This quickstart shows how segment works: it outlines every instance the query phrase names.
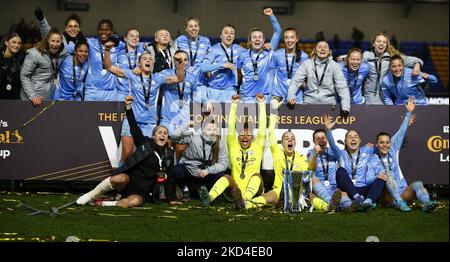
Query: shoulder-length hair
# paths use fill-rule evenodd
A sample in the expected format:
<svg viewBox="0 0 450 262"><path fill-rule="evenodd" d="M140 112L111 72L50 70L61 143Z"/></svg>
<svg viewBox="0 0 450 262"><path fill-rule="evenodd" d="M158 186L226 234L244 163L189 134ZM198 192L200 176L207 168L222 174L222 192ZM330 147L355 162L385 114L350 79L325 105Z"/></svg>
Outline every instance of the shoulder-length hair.
<svg viewBox="0 0 450 262"><path fill-rule="evenodd" d="M56 28L51 28L47 34L45 38L43 38L40 42L36 44L36 49L42 54L49 51L49 40L53 34L58 34L61 38L62 41L62 35L60 31ZM60 51L63 46L61 43Z"/></svg>

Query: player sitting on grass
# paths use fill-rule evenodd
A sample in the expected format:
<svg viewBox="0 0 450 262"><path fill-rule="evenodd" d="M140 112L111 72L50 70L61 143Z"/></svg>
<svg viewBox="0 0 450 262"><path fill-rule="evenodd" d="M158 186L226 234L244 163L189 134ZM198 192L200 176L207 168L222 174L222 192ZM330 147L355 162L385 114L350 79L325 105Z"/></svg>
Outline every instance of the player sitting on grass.
<svg viewBox="0 0 450 262"><path fill-rule="evenodd" d="M167 128L162 126L156 126L153 131L152 138L145 137L136 122L132 108L132 103L133 99L130 95L125 98L126 116L130 125L130 129L136 148L136 150L126 163L119 168L113 171L113 175L107 178L97 185L94 189L78 198L75 202L79 205L84 205L97 198L110 190L117 189L123 198L118 201L104 201L94 204L105 206L116 206L126 208L141 206L158 178L165 178L168 182L172 180L171 174L174 163L174 152L169 143ZM164 187L167 201L173 200L173 192L171 182Z"/></svg>
<svg viewBox="0 0 450 262"><path fill-rule="evenodd" d="M240 100L240 95L232 95L232 102L228 118L227 146L229 151L231 167L231 176L225 175L219 179L208 193L206 187L202 186L199 192L202 204L206 206L224 192L226 197L235 201L236 208L241 210L245 208L245 204L244 199L247 200L251 199L256 195L262 194L264 190L262 178L260 174L260 169L264 150L266 135L266 112L264 95L258 93L256 96L258 102L259 118L259 127L257 136L255 142L251 131L245 123L243 129L240 133L237 140L236 135L236 118L237 106Z"/></svg>
<svg viewBox="0 0 450 262"><path fill-rule="evenodd" d="M414 195L423 205L421 209L425 212L429 212L436 208L437 202L431 200L427 191L421 181L416 181L408 185L400 170L398 159L399 153L406 135L408 126L413 124L416 120L415 115L412 114L415 108L415 103L413 99L409 99L406 105L407 113L400 128L391 139L391 135L386 132L382 132L377 135L377 152L372 157L369 163L369 168L372 168L375 174L383 173L387 174L386 186L389 192L384 191L381 200L381 204L386 205L392 205L404 212L410 211L411 209L406 202L410 202L414 199Z"/></svg>

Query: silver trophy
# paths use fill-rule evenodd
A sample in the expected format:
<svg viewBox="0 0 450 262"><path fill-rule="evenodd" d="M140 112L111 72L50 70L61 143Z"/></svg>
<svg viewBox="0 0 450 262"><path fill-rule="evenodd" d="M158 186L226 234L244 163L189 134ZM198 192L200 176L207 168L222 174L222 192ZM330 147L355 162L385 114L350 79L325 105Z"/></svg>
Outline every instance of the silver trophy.
<svg viewBox="0 0 450 262"><path fill-rule="evenodd" d="M391 194L393 196L399 195L397 182L396 181L391 170L389 170L385 173L387 177L386 182L386 186L388 190Z"/></svg>
<svg viewBox="0 0 450 262"><path fill-rule="evenodd" d="M295 213L300 212L308 206L306 202L308 198L308 193L311 192L310 184L311 176L311 171L295 171L283 170L284 176L284 183L283 187L284 191L284 212L291 212Z"/></svg>

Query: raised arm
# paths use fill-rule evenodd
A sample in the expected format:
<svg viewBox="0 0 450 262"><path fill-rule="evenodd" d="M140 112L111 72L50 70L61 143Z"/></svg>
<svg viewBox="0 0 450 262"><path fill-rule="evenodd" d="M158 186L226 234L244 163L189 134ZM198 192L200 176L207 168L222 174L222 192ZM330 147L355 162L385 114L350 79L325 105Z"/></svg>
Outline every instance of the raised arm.
<svg viewBox="0 0 450 262"><path fill-rule="evenodd" d="M325 127L327 131L327 139L331 149L338 159L342 158L341 157L341 152L339 148L337 147L336 143L332 134L332 129L335 124L336 123L332 121L330 116L328 115L324 115L324 121Z"/></svg>
<svg viewBox="0 0 450 262"><path fill-rule="evenodd" d="M408 127L410 124L411 119L413 116L413 112L415 108L415 103L414 99L409 99L406 105L405 106L407 110L407 112L398 131L395 133L391 140L391 146L395 151L399 151L402 145L404 138L406 135Z"/></svg>
<svg viewBox="0 0 450 262"><path fill-rule="evenodd" d="M125 106L127 119L130 127L130 131L134 141L135 146L138 147L144 142L145 138L141 130L138 126L132 109L132 105L133 99L130 95L125 98Z"/></svg>
<svg viewBox="0 0 450 262"><path fill-rule="evenodd" d="M267 124L267 117L266 110L265 99L263 94L257 94L256 97L257 98L259 115L258 117L259 123L258 133L256 139L255 143L260 146L264 148L266 140Z"/></svg>
<svg viewBox="0 0 450 262"><path fill-rule="evenodd" d="M265 15L270 17L271 25L272 23L273 33L270 43L272 50L276 50L279 44L281 37L282 29L274 14L273 15L273 11L271 8L267 8L263 11Z"/></svg>
<svg viewBox="0 0 450 262"><path fill-rule="evenodd" d="M118 77L124 78L125 76L125 71L120 68L113 65L112 64L110 53L111 48L114 47L114 43L112 42L107 42L105 45L105 68L110 72Z"/></svg>
<svg viewBox="0 0 450 262"><path fill-rule="evenodd" d="M240 96L238 95L233 95L232 97L232 101L229 114L228 116L227 125L228 130L227 133L227 145L229 146L235 143L239 143L236 137L236 120L237 104L240 100Z"/></svg>
<svg viewBox="0 0 450 262"><path fill-rule="evenodd" d="M41 35L42 38L46 38L45 37L50 30L51 28L49 24L44 15L43 10L39 7L37 7L34 12L35 16L38 21Z"/></svg>
<svg viewBox="0 0 450 262"><path fill-rule="evenodd" d="M271 101L271 111L268 130L269 140L270 149L273 156L277 150L281 150L278 145L277 140L275 133L275 127L277 123L277 115L276 113L278 109L282 102L277 100L278 99L273 98Z"/></svg>

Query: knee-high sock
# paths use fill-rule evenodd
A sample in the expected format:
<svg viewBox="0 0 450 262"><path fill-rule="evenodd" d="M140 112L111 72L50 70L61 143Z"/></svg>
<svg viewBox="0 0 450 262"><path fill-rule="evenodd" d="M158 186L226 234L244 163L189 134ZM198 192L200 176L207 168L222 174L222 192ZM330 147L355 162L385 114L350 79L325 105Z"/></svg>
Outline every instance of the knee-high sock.
<svg viewBox="0 0 450 262"><path fill-rule="evenodd" d="M243 194L243 198L249 200L247 199L252 199L256 194L257 193L261 183L262 182L260 177L258 176L252 176L249 181L244 193Z"/></svg>
<svg viewBox="0 0 450 262"><path fill-rule="evenodd" d="M218 196L222 194L229 185L228 179L224 177L221 177L213 186L209 192L209 202L211 202L217 198Z"/></svg>
<svg viewBox="0 0 450 262"><path fill-rule="evenodd" d="M388 190L392 196L395 200L401 200L401 197L399 192L397 183L393 177L392 175L388 175L388 177L386 181L386 186Z"/></svg>
<svg viewBox="0 0 450 262"><path fill-rule="evenodd" d="M252 199L244 202L246 202L246 209L250 209L255 208L262 207L266 205L267 205L266 199L262 196L258 196L258 197Z"/></svg>
<svg viewBox="0 0 450 262"><path fill-rule="evenodd" d="M347 196L343 196L341 197L340 206L341 208L345 208L349 207L352 203L351 199Z"/></svg>
<svg viewBox="0 0 450 262"><path fill-rule="evenodd" d="M79 205L84 205L93 199L94 199L113 189L114 189L110 181L110 177L108 177L98 184L94 189L78 198L76 202Z"/></svg>
<svg viewBox="0 0 450 262"><path fill-rule="evenodd" d="M428 192L421 181L415 181L417 182L413 182L413 189L416 195L416 198L422 203L424 203L430 201L429 194Z"/></svg>
<svg viewBox="0 0 450 262"><path fill-rule="evenodd" d="M327 189L323 184L319 183L317 183L317 184L313 186L313 191L315 194L317 196L323 200L328 203L330 202L332 197L329 193Z"/></svg>
<svg viewBox="0 0 450 262"><path fill-rule="evenodd" d="M314 209L318 211L322 211L323 212L328 210L328 203L318 197L314 197L316 198L313 198L313 205Z"/></svg>

